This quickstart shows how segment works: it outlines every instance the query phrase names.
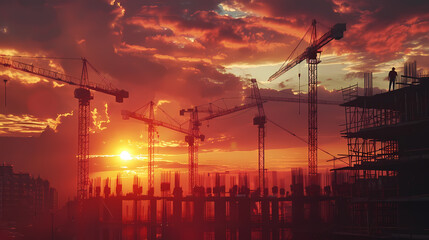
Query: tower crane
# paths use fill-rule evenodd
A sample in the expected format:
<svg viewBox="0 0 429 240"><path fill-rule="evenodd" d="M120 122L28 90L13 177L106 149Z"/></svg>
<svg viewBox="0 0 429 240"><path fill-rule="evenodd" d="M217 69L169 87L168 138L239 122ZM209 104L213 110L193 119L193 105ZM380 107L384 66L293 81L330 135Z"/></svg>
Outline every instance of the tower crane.
<svg viewBox="0 0 429 240"><path fill-rule="evenodd" d="M264 125L267 121L265 117L261 118L261 110L263 115L264 114L262 102L272 101L283 102L288 102L297 103L306 99L301 99L289 97L262 96L259 93L259 89L255 79L252 79L253 86L251 95L247 98L255 99L258 105L259 112L258 116L254 118L254 125L258 125L258 163L259 185L259 189L262 189L262 191L265 191L265 159L264 151L265 147L264 141L265 133L264 129ZM342 102L329 100L322 100L318 99L317 104L338 105ZM260 169L264 169L263 171Z"/></svg>
<svg viewBox="0 0 429 240"><path fill-rule="evenodd" d="M204 140L204 135L200 134L194 136L192 131L188 129L185 129L175 125L157 120L155 120L154 115L154 109L153 111L154 104L151 100L150 105L149 117L144 116L144 115L126 110L122 110L121 114L124 120L131 118L145 122L148 126L148 193L152 193L150 192L153 191L154 181L154 139L155 127L162 127L178 132L185 134L186 138L198 139L202 141Z"/></svg>
<svg viewBox="0 0 429 240"><path fill-rule="evenodd" d="M256 79L251 79L252 87L252 95L256 102L258 109L258 114L253 120L253 124L258 126L258 181L259 185L260 193L265 196L265 190L266 186L265 179L265 129L266 119L264 110L263 105L263 101L261 97Z"/></svg>
<svg viewBox="0 0 429 240"><path fill-rule="evenodd" d="M198 159L199 141L204 139L198 138L195 136L199 136L200 128L203 122L237 112L243 110L257 106L257 103L251 103L245 104L228 109L224 109L216 112L209 108L208 115L202 118L198 116L199 111L198 107L180 110L180 115L182 116L186 113L190 113L189 130L192 134L186 136L185 140L188 144L188 165L189 185L191 189L198 184L196 177L198 174Z"/></svg>
<svg viewBox="0 0 429 240"><path fill-rule="evenodd" d="M306 48L304 52L297 57L286 64L281 66L279 70L269 77L268 81L272 81L303 61L307 59L308 67L308 141L308 169L310 180L310 184L316 184L317 168L317 93L317 64L320 63L320 58L321 48L333 40L338 40L342 38L345 30L346 32L346 23L337 23L327 32L317 40L316 20L312 20L312 29L310 46Z"/></svg>
<svg viewBox="0 0 429 240"><path fill-rule="evenodd" d="M74 97L78 99L78 151L77 155L78 165L77 197L80 200L88 198L89 182L89 127L90 121L89 116L90 106L90 102L93 98L90 90L110 95L115 96L117 102L122 103L124 98L128 98L130 94L126 91L110 87L106 87L89 82L87 64L96 71L94 67L84 58L81 59L83 65L80 79L72 76L24 63L0 55L0 65L46 78L78 87L74 90Z"/></svg>

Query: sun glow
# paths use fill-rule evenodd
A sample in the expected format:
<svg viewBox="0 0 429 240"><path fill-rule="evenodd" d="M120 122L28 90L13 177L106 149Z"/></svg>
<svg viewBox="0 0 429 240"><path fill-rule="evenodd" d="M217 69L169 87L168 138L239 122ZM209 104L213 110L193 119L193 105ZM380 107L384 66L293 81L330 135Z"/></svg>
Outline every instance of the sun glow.
<svg viewBox="0 0 429 240"><path fill-rule="evenodd" d="M120 154L120 158L124 161L128 161L132 159L132 157L130 153L126 151L122 151Z"/></svg>

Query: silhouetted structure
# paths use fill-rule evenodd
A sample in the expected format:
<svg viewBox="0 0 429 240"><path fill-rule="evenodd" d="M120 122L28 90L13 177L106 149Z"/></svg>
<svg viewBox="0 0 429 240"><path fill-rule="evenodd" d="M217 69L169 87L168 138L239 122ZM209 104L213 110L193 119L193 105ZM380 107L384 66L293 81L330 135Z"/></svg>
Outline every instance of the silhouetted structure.
<svg viewBox="0 0 429 240"><path fill-rule="evenodd" d="M429 77L402 76L410 81L400 81L406 85L397 90L374 95L362 96L357 96L357 86L352 86L343 90L343 94L345 101L344 105L346 112L346 128L343 136L347 138L348 146L349 166L334 170L333 186L333 192L336 197L336 231L338 235L359 237L359 239L370 238L398 238L429 237L429 223L426 219L429 213L429 189L427 185L429 178L427 171L429 163Z"/></svg>
<svg viewBox="0 0 429 240"><path fill-rule="evenodd" d="M429 238L429 224L425 217L429 214L429 191L427 184L429 177L426 173L429 163L429 77L403 76L402 89L372 95L372 76L366 73L365 96L357 96L357 84L343 90L346 124L344 135L347 139L349 166L333 169L327 180L330 185L323 182L320 174L308 178L302 169L291 169L290 193L283 185L277 185L277 173L273 173L272 188L258 189L258 177L253 183L248 173L216 173L206 176L198 175L200 184L190 190L191 195L185 195L180 182L180 173L174 174L174 189L171 188L171 173L162 173L159 187L145 195L139 178L135 176L131 193L123 194L120 178L116 180L116 194L112 194L110 179L106 179L103 192L100 178L96 179L89 198L81 202L69 202L67 206L67 220L59 224L63 228L55 233L60 239L104 239L108 240L123 239L203 240L207 239L230 240L264 239L268 240L293 239L297 240L308 239L402 239ZM230 180L227 184L227 174Z"/></svg>
<svg viewBox="0 0 429 240"><path fill-rule="evenodd" d="M202 240L206 239L225 240L265 239L269 240L292 239L298 240L307 239L376 239L381 238L394 239L427 238L429 225L425 218L429 213L429 190L427 186L429 176L426 172L429 166L429 107L429 78L408 76L408 81L400 81L405 86L394 91L371 95L371 75L366 75L365 96L358 96L356 85L343 90L346 112L346 128L344 132L348 145L349 166L333 169L327 184L321 181L322 174L309 180L302 169L291 169L290 193L283 185L277 186L277 174L273 174L272 188L263 189L264 194L260 194L258 178L251 182L248 173L230 174L228 184L226 173L214 173L210 177L199 176L201 184L192 188L192 194L185 196L180 181L180 174L175 173L174 188L171 188L171 174L165 173L161 174L160 190L145 195L138 178L135 176L132 193L124 194L119 191L113 196L109 178L104 183L104 194L101 194L101 179L96 179L94 195L81 203L72 201L68 205L68 220L62 224L64 231L55 233L63 239L73 238L78 233L79 239L149 239ZM116 189L123 190L118 177ZM78 209L83 209L81 215Z"/></svg>
<svg viewBox="0 0 429 240"><path fill-rule="evenodd" d="M47 218L50 219L50 213L58 208L58 195L56 190L50 186L49 182L40 178L41 177L35 178L27 173L13 173L13 166L2 164L0 168L0 231L6 233L10 236L14 236L13 239L22 239L14 235L18 232L21 234L25 231L29 231L30 228L34 226L34 229L38 228L42 223L41 219ZM49 236L50 232L49 228L51 225L49 221L42 227L47 227L48 231L43 231ZM3 237L0 233L0 239Z"/></svg>
<svg viewBox="0 0 429 240"><path fill-rule="evenodd" d="M326 223L332 221L328 213L322 213L319 207L334 200L330 195L320 194L316 196L308 196L304 179L308 178L301 169L293 169L292 176L291 195L285 188L274 185L261 196L258 189L258 177L255 175L255 181L250 184L248 175L242 173L237 176L231 176L230 182L226 183L224 173L217 173L212 176L214 185L209 184L209 178L200 176L207 185L194 187L192 195L185 195L180 184L180 174L176 173L174 177L174 188L171 188L171 176L168 172L161 175L160 196L142 194L141 187L134 181L133 192L123 195L94 194L80 206L78 202L69 202L67 207L68 211L68 219L66 223L59 223L67 230L56 234L63 239L68 239L77 236L81 239L172 239L176 240L233 239L237 240L256 239L290 239L292 235L296 239L327 239L330 233ZM84 214L78 215L81 207ZM249 189L250 185L254 185L255 189ZM273 174L273 178L277 178L277 174ZM110 188L107 183L104 188ZM96 183L96 187L102 184ZM104 191L110 193L110 189Z"/></svg>

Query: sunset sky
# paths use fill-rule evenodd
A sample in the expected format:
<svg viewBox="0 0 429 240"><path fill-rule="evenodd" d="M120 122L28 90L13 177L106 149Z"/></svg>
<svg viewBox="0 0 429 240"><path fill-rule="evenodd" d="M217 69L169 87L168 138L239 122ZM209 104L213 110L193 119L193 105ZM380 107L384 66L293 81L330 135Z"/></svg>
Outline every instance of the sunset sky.
<svg viewBox="0 0 429 240"><path fill-rule="evenodd" d="M320 99L342 101L340 89L357 83L363 87L363 72L373 72L375 93L388 89L387 73L394 66L401 75L403 63L416 60L419 71L429 71L429 1L382 0L378 1L312 0L307 1L281 0L252 1L238 0L218 1L214 0L162 1L120 0L18 0L14 1L0 1L0 54L4 56L21 56L12 59L79 77L82 67L81 60L62 59L85 57L98 71L89 70L91 83L107 83L130 92L130 98L119 105L112 96L95 93L91 105L93 125L90 138L91 176L96 177L98 172L109 172L114 176L121 170L144 172L146 166L147 140L147 126L136 120L122 120L121 109L133 111L142 107L152 100L164 111L156 110L156 119L187 127L188 116L179 116L179 110L212 102L218 107L231 107L248 102L249 79L256 78L260 85L262 96L294 97L301 88L302 98L306 98L307 80L307 64L303 62L273 82L266 81L282 64L304 35L313 19L317 19L319 37L337 23L347 23L347 29L342 40L333 41L323 48L318 74ZM0 66L0 77L7 80L7 105L4 104L4 82L0 81L0 158L2 162L13 164L17 170L46 178L58 189L63 198L74 196L76 183L77 121L77 101L73 96L73 87ZM257 170L257 128L251 123L257 109L250 109L203 123L201 130L207 139L200 147L200 171ZM287 171L292 167L307 167L307 148L306 144L268 122L266 144L266 165L269 170ZM345 121L343 108L331 105L319 105L319 146L332 154L343 154L347 153L346 142L339 134ZM158 128L157 169L187 171L187 150L183 135ZM307 138L307 104L268 102L264 106L268 118L303 138ZM326 162L330 156L319 151L319 165L322 170L332 165ZM125 162L118 157L123 150L129 152L133 159ZM309 36L297 51L302 52L308 44ZM300 86L297 73L301 73ZM165 115L163 111L169 114L175 121Z"/></svg>

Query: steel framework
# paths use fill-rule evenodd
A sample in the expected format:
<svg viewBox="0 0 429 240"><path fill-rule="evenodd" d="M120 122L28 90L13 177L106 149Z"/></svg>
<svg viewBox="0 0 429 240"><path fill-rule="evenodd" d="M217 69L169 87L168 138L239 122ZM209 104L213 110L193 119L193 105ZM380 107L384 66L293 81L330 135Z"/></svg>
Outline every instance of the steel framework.
<svg viewBox="0 0 429 240"><path fill-rule="evenodd" d="M78 109L78 152L77 156L78 160L78 174L77 191L78 199L85 199L88 197L89 183L89 121L90 101L92 98L91 94L87 88L82 88L82 87L75 90L75 97L79 100ZM86 61L84 59L81 77L81 85L85 85L88 84L88 74Z"/></svg>
<svg viewBox="0 0 429 240"><path fill-rule="evenodd" d="M318 131L317 120L317 64L319 63L318 59L308 59L308 172L311 184L316 184L313 179L317 174L317 149L318 145L317 136Z"/></svg>
<svg viewBox="0 0 429 240"><path fill-rule="evenodd" d="M357 137L353 136L361 130L370 128L398 124L400 115L397 110L388 108L381 108L363 107L351 105L345 105L345 111L346 127L343 132L347 139L348 148L349 166L362 165L373 163L384 160L393 160L398 159L398 143L394 140L388 140ZM367 170L362 170L356 171L355 178L360 179L377 178L380 176L395 174L391 171L383 170ZM342 89L343 98L346 102L350 102L358 96L358 84Z"/></svg>

